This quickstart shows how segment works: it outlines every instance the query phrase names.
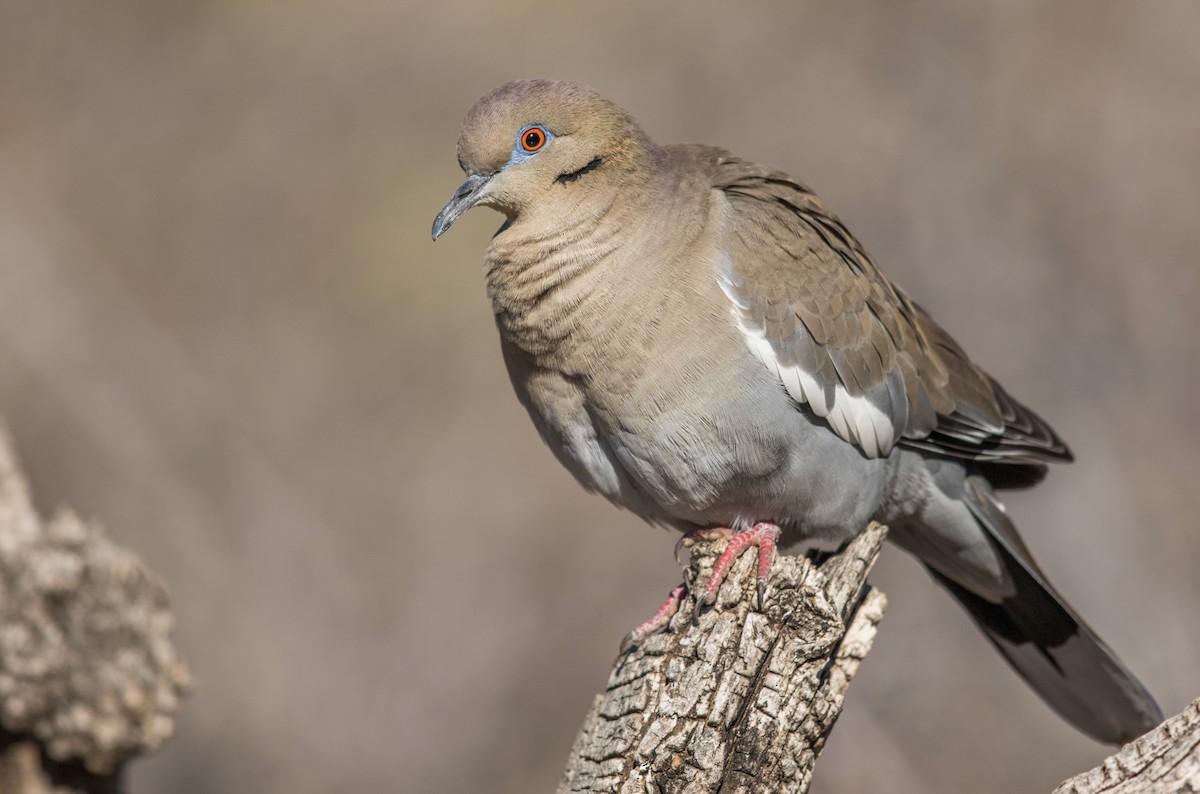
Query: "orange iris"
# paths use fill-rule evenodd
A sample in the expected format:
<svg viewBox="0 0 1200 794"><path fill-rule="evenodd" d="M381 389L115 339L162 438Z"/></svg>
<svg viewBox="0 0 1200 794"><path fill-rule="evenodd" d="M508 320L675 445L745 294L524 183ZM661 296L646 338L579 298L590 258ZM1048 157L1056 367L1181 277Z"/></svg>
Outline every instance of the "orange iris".
<svg viewBox="0 0 1200 794"><path fill-rule="evenodd" d="M546 133L539 127L532 127L524 132L521 137L521 145L523 150L527 152L535 152L544 146L547 138Z"/></svg>

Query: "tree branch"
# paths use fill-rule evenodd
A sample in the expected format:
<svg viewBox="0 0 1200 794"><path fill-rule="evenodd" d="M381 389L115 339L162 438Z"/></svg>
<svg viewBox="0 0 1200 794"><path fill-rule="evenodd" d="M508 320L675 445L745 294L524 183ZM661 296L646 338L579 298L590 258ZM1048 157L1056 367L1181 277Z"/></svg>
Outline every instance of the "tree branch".
<svg viewBox="0 0 1200 794"><path fill-rule="evenodd" d="M693 597L686 598L668 630L649 638L616 661L605 692L598 695L574 745L558 793L575 792L805 792L809 786L814 762L840 712L848 685L871 646L887 601L882 593L865 582L887 532L881 525L874 524L841 551L819 563L808 557L781 557L773 564L765 612L754 610L755 554L742 555L718 593L717 602L692 626ZM705 581L712 569L717 544L701 544L692 553L690 581Z"/></svg>
<svg viewBox="0 0 1200 794"><path fill-rule="evenodd" d="M190 682L187 666L169 638L172 622L165 587L143 567L135 555L114 545L99 528L64 510L45 523L37 516L6 431L0 424L0 790L8 794L41 794L45 792L114 792L120 789L120 772L125 760L158 747L173 730L173 715Z"/></svg>
<svg viewBox="0 0 1200 794"><path fill-rule="evenodd" d="M1161 725L1128 744L1097 767L1067 780L1056 789L1054 794L1174 794L1178 792L1200 792L1200 698L1181 713L1165 721Z"/></svg>

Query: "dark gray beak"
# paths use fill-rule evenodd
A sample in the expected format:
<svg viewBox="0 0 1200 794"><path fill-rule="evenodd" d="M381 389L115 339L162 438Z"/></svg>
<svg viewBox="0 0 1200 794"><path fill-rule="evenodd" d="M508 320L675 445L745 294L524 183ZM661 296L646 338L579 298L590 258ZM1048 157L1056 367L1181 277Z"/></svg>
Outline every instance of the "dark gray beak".
<svg viewBox="0 0 1200 794"><path fill-rule="evenodd" d="M484 175L475 174L468 177L438 214L433 224L432 231L432 238L436 241L452 224L459 217L467 210L474 206L482 197L484 191L494 174Z"/></svg>

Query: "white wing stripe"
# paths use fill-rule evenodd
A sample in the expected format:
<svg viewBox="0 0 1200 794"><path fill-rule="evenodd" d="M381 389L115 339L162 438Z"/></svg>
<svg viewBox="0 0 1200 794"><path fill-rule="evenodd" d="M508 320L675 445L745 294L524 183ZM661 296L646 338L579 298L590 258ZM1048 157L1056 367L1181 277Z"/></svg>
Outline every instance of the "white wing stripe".
<svg viewBox="0 0 1200 794"><path fill-rule="evenodd" d="M733 304L731 312L750 350L772 372L776 374L792 398L798 402L809 404L814 414L824 418L840 437L859 446L869 459L889 454L895 440L895 433L890 417L864 396L851 396L840 382L835 385L832 406L826 403L826 393L813 375L796 366L781 366L773 346L763 333L751 326L744 314L749 307L737 292L728 274L732 264L727 257L723 257L724 272L718 269L718 282Z"/></svg>

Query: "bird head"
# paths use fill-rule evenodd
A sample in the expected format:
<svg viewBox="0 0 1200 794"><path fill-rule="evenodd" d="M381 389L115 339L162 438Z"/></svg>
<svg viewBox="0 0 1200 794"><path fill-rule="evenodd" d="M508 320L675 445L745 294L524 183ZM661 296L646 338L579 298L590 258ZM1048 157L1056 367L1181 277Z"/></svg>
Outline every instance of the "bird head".
<svg viewBox="0 0 1200 794"><path fill-rule="evenodd" d="M590 88L574 83L543 80L521 80L507 83L481 96L467 113L457 145L458 160L467 177L436 217L432 231L434 241L466 210L478 205L489 206L505 214L510 223L553 191L573 191L576 202L599 182L619 172L635 172L653 147L629 114Z"/></svg>

